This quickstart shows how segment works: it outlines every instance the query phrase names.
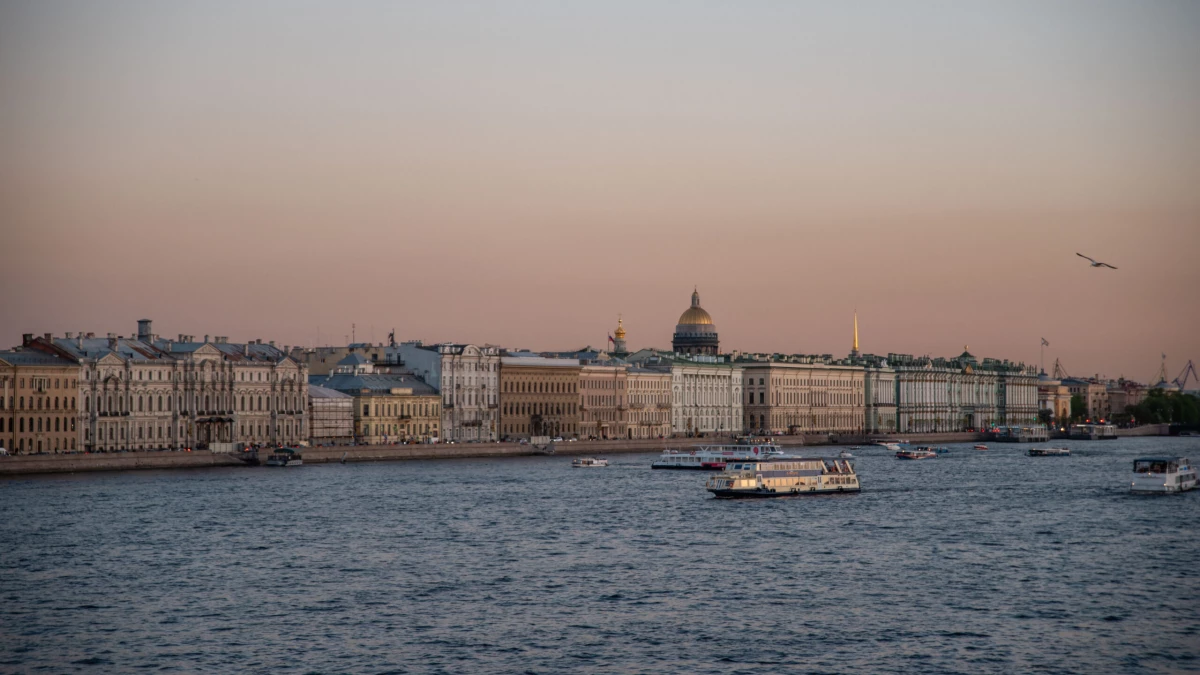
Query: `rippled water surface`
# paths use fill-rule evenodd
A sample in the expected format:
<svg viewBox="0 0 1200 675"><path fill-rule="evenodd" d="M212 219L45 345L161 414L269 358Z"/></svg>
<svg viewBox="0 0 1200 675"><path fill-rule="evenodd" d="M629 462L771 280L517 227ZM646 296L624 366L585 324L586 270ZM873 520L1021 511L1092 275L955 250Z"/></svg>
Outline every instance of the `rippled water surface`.
<svg viewBox="0 0 1200 675"><path fill-rule="evenodd" d="M704 473L649 471L650 455L616 455L608 469L571 469L569 458L461 460L32 477L0 483L0 672L697 673L805 672L824 673L1163 673L1200 671L1200 547L1196 532L1200 492L1168 497L1133 497L1124 491L1133 456L1177 452L1200 460L1200 438L1072 442L1071 458L1027 458L1023 446L994 445L985 453L962 446L936 460L901 463L881 449L860 452L863 494L754 501L716 501L703 490Z"/></svg>

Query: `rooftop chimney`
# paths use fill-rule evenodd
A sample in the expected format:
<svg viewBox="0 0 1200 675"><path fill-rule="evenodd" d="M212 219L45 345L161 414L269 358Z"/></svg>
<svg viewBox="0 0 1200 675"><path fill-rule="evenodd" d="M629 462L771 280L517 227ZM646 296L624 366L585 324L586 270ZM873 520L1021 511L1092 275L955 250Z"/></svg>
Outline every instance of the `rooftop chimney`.
<svg viewBox="0 0 1200 675"><path fill-rule="evenodd" d="M52 341L52 333L44 333L44 339L48 342Z"/></svg>
<svg viewBox="0 0 1200 675"><path fill-rule="evenodd" d="M64 333L64 335L65 339L69 340L73 338L74 336L73 332L68 331Z"/></svg>
<svg viewBox="0 0 1200 675"><path fill-rule="evenodd" d="M33 340L33 334L27 333L28 334L23 334L22 339L22 346L28 346Z"/></svg>
<svg viewBox="0 0 1200 675"><path fill-rule="evenodd" d="M85 336L89 339L94 339L95 337L95 333L93 332L88 332Z"/></svg>
<svg viewBox="0 0 1200 675"><path fill-rule="evenodd" d="M147 319L143 319L137 321L138 327L137 338L139 342L148 343L152 341L151 332L151 320Z"/></svg>
<svg viewBox="0 0 1200 675"><path fill-rule="evenodd" d="M210 341L210 337L209 335L205 335L204 338L204 342L207 343Z"/></svg>
<svg viewBox="0 0 1200 675"><path fill-rule="evenodd" d="M275 342L273 341L269 341L269 346L273 347L275 346Z"/></svg>

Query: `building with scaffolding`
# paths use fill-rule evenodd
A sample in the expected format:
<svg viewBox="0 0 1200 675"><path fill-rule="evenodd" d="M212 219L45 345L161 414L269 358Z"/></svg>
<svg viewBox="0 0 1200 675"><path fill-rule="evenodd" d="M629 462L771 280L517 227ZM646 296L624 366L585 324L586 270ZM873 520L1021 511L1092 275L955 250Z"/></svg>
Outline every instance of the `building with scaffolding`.
<svg viewBox="0 0 1200 675"><path fill-rule="evenodd" d="M308 388L308 406L310 437L309 441L311 445L346 445L354 442L354 399L348 394L321 386L310 384Z"/></svg>

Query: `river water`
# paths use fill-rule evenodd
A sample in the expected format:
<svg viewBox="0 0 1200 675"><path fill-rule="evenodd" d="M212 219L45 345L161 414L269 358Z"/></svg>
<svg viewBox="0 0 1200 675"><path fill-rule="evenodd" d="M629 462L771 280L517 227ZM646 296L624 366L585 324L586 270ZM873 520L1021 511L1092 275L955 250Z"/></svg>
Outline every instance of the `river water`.
<svg viewBox="0 0 1200 675"><path fill-rule="evenodd" d="M861 494L746 501L713 500L703 488L705 473L650 471L651 455L616 455L608 469L572 469L566 457L436 461L45 476L0 481L0 672L423 673L1167 673L1200 671L1200 492L1164 497L1134 497L1125 492L1133 456L1182 453L1200 461L1200 438L1069 442L1070 458L1028 458L1022 446L995 445L985 453L957 444L950 455L919 462L898 462L880 448L860 451Z"/></svg>

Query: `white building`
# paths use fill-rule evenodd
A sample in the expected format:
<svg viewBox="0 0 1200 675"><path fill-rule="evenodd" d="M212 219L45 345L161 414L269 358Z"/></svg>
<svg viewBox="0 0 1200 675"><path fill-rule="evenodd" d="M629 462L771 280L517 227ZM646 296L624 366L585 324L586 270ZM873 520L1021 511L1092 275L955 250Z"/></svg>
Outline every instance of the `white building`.
<svg viewBox="0 0 1200 675"><path fill-rule="evenodd" d="M440 391L442 396L442 439L450 441L495 441L498 437L499 374L500 364L499 350L495 347L448 343L425 345L419 341L400 343L400 356L406 368Z"/></svg>
<svg viewBox="0 0 1200 675"><path fill-rule="evenodd" d="M666 371L671 373L671 432L678 435L715 434L724 435L741 433L743 423L743 368L730 362L727 356L687 355L661 352L651 349L645 349L629 356L628 361L646 369Z"/></svg>
<svg viewBox="0 0 1200 675"><path fill-rule="evenodd" d="M81 365L78 414L82 448L89 450L141 450L203 447L214 442L272 445L288 445L307 439L307 368L270 343L229 343L226 338L205 336L202 342L183 334L176 340L165 340L151 333L151 321L141 320L136 339L111 335L98 339L92 333L36 340L34 346L75 360Z"/></svg>
<svg viewBox="0 0 1200 675"><path fill-rule="evenodd" d="M990 358L979 362L965 349L962 355L953 359L923 357L915 358L911 355L889 354L887 360L896 373L897 424L899 432L927 432L981 430L997 425L1032 425L1038 422L1038 378L1035 368Z"/></svg>

